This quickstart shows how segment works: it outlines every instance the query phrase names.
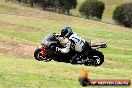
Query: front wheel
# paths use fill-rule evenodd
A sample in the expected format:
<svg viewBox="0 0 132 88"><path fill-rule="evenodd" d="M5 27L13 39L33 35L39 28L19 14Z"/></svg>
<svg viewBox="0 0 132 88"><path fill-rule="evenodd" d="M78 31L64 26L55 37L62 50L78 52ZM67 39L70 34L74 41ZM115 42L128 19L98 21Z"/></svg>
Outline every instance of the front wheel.
<svg viewBox="0 0 132 88"><path fill-rule="evenodd" d="M38 47L34 52L34 56L36 60L41 61L45 61L46 62L51 60L47 55L43 56L43 51L41 51Z"/></svg>

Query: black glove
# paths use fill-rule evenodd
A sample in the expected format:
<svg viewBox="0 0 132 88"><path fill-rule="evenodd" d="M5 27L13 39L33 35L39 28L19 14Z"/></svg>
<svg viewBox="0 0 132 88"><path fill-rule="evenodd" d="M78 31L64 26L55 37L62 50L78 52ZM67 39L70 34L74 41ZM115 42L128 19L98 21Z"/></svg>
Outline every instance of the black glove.
<svg viewBox="0 0 132 88"><path fill-rule="evenodd" d="M51 50L56 51L56 47L54 46L50 46L50 48Z"/></svg>

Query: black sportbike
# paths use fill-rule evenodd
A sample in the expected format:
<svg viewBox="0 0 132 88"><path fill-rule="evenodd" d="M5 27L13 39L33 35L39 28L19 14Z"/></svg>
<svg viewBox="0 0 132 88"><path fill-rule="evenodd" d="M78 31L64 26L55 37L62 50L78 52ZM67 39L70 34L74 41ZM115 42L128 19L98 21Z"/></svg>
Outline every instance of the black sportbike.
<svg viewBox="0 0 132 88"><path fill-rule="evenodd" d="M35 59L39 61L43 61L47 62L53 60L60 62L63 62L70 63L71 58L77 53L73 51L68 52L70 53L65 54L60 52L56 52L55 49L55 47L59 47L64 48L68 40L66 37L64 40L64 38L59 35L61 34L54 33L52 34L47 36L43 39L43 43L35 50L34 55ZM94 45L90 43L92 49L90 50L88 55L84 57L84 56L79 57L81 58L76 59L76 64L83 64L89 66L100 66L104 61L104 55L97 49L101 48L105 48L107 47L106 43L102 42L99 44L94 44Z"/></svg>

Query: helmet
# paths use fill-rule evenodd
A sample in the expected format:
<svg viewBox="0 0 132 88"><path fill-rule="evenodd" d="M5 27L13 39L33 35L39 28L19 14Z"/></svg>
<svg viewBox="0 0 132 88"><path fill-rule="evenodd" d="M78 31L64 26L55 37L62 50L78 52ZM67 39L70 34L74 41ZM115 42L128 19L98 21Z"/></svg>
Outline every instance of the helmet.
<svg viewBox="0 0 132 88"><path fill-rule="evenodd" d="M61 32L61 36L64 37L68 37L72 34L73 34L71 27L67 27L69 26L62 28Z"/></svg>

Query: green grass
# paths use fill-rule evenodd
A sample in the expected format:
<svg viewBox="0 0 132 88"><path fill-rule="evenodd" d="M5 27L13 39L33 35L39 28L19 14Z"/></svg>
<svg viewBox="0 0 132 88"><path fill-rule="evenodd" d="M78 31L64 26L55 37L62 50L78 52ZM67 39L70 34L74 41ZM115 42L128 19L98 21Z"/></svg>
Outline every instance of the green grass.
<svg viewBox="0 0 132 88"><path fill-rule="evenodd" d="M70 84L73 84L77 87L75 84L78 84L76 80L76 78L68 77L64 77L62 73L61 75L61 71L58 73L59 70L62 70L62 68L57 68L61 65L55 65L57 64L50 62L52 63L46 64L48 63L38 62L34 60L24 60L13 58L8 59L10 58L1 57L0 64L1 62L0 68L0 85L6 88L28 88L26 87L35 88L52 88L50 87L58 88L62 88L62 87L66 88L70 88ZM68 68L62 71L66 71L67 74L69 69ZM52 68L54 65L57 66L56 68L52 69ZM53 74L49 74L52 73L53 71ZM4 65L1 64L4 63Z"/></svg>
<svg viewBox="0 0 132 88"><path fill-rule="evenodd" d="M105 19L109 19L107 20L112 19L112 15L114 10L116 7L117 6L122 4L123 3L131 2L131 0L113 0L115 1L111 0L98 0L104 2L105 4L105 9L103 14L103 18ZM13 5L9 3L4 3L4 5L1 5L0 8L0 13L8 13L9 12L13 14L20 14L22 12L27 13L27 11L29 15L30 13L28 12L32 9L26 10L25 9L27 8L23 7L25 8L19 8L18 10L18 7L21 7L16 5L15 7L11 6ZM76 16L80 16L79 11L79 10L81 3L82 3L86 0L77 0L77 2L78 4L76 9L72 9L71 12L72 15ZM23 5L22 3L21 5Z"/></svg>
<svg viewBox="0 0 132 88"><path fill-rule="evenodd" d="M68 64L53 62L46 63L42 62L38 62L34 60L28 60L20 58L11 58L3 56L1 56L0 63L0 86L4 88L4 87L7 88L63 88L81 88L80 84L79 86L78 78L81 74L80 68L83 66L76 66ZM93 79L103 79L107 77L108 78L122 78L123 76L123 80L125 78L129 79L129 77L131 78L132 71L127 70L123 69L120 69L120 73L117 68L98 67L85 67L86 70L90 71L90 78ZM125 74L124 72L125 70ZM92 86L91 88L93 88ZM99 88L101 88L100 86ZM123 86L122 88L124 88Z"/></svg>
<svg viewBox="0 0 132 88"><path fill-rule="evenodd" d="M104 40L108 43L108 48L104 49L99 49L104 53L105 57L105 62L99 67L93 67L87 66L89 67L78 65L74 65L62 63L58 63L53 61L47 63L35 61L33 57L29 57L27 56L23 57L19 56L20 57L4 52L0 51L0 88L81 88L81 87L78 81L78 78L81 74L80 68L83 67L87 70L90 71L90 78L93 79L111 79L109 78L116 79L120 78L123 79L132 79L132 69L131 71L132 63L132 30L124 27L115 26L113 25L99 22L85 19L63 15L47 12L46 12L32 8L20 6L14 4L8 3L5 5L0 3L0 14L0 39L4 39L0 41L0 49L3 49L2 45L6 45L7 51L11 44L20 43L27 44L36 47L39 45L44 36L45 36L54 32L60 32L60 30L63 26L68 25L72 26L74 31L89 42L91 39L95 39ZM9 10L6 8L13 9L15 10ZM17 13L19 14L17 14L13 15L12 13ZM7 6L7 4L10 4L10 6ZM20 13L16 12L19 11L20 8ZM125 87L119 87L122 88L127 88ZM104 88L102 87L97 87L100 88ZM20 7L18 8L15 7ZM21 47L23 46L18 46ZM112 87L107 87L110 88Z"/></svg>
<svg viewBox="0 0 132 88"><path fill-rule="evenodd" d="M5 13L9 11L13 11L13 8L15 12L16 8L11 7L4 5L0 5L0 13Z"/></svg>

